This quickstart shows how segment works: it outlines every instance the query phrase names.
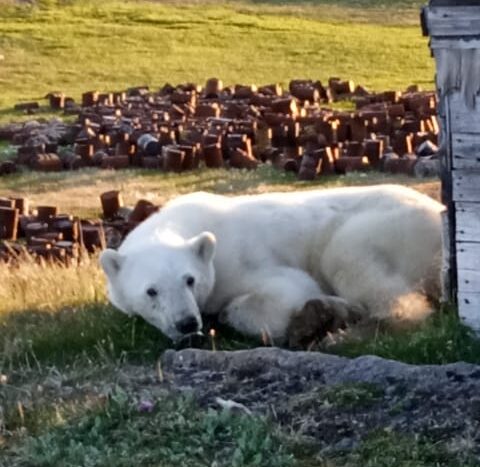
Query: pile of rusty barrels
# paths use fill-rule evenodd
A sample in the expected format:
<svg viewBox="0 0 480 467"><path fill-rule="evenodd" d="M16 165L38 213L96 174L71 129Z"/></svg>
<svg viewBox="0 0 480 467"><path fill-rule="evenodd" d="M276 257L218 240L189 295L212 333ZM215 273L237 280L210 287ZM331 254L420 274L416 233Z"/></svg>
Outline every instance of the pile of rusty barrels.
<svg viewBox="0 0 480 467"><path fill-rule="evenodd" d="M119 169L131 167L177 172L196 169L200 167L254 169L261 163L269 163L278 168L297 173L300 179L311 180L317 176L372 168L397 173L412 173L417 160L424 155L435 156L439 130L436 114L436 97L434 93L422 91L416 86L410 86L405 92L391 91L372 93L348 80L330 78L327 85L311 80L292 80L285 90L279 83L262 86L248 85L224 86L220 79L211 78L202 86L196 84L166 85L154 92L146 86L131 88L123 92L100 93L95 91L83 93L81 105L59 93L49 95L50 105L78 115L76 122L71 124L68 133L60 141L48 144L19 145L16 162L37 170L52 171L94 166L106 169ZM334 110L329 104L340 101L351 101L356 110ZM71 150L60 150L59 146L67 144Z"/></svg>
<svg viewBox="0 0 480 467"><path fill-rule="evenodd" d="M94 253L108 246L113 248L117 248L128 232L153 213L157 211L159 207L146 200L139 200L133 209L125 207L120 191L115 191L104 192L100 197L103 213L103 219L81 219L72 215L61 213L57 206L51 205L38 206L34 209L30 209L29 202L27 198L0 198L0 261L9 263L28 257L47 262L55 262L66 265L76 264L85 254Z"/></svg>

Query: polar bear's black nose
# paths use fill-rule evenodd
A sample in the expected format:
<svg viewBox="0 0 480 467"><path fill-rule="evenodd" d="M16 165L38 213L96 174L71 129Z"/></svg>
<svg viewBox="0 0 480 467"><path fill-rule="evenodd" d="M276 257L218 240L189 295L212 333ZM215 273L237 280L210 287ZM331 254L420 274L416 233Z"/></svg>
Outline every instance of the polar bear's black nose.
<svg viewBox="0 0 480 467"><path fill-rule="evenodd" d="M197 332L199 327L198 321L193 317L187 317L176 323L176 327L179 332L183 334L191 334Z"/></svg>

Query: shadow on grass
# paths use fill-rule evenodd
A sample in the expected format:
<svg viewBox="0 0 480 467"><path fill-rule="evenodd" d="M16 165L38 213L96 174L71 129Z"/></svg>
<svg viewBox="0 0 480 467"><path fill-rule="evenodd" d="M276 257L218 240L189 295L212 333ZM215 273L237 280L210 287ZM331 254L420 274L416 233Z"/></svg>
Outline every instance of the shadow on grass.
<svg viewBox="0 0 480 467"><path fill-rule="evenodd" d="M125 357L137 361L152 360L170 344L158 331L140 320L130 319L107 305L94 304L75 308L67 308L57 312L29 311L11 313L3 317L1 322L0 347L3 351L0 356L4 368L41 367L45 364L65 365L80 357L91 359L116 359Z"/></svg>
<svg viewBox="0 0 480 467"><path fill-rule="evenodd" d="M0 340L0 369L41 369L45 364L66 365L79 359L98 360L108 362L121 360L136 363L152 362L167 348L179 348L157 330L139 318L129 318L105 303L74 308L68 308L57 312L29 311L12 313L2 317ZM467 327L460 323L455 313L450 310L439 313L415 330L393 333L380 333L371 338L360 341L342 343L327 347L324 351L350 357L370 354L414 364L444 364L459 361L480 363L480 342ZM210 320L204 324L205 337L198 341L183 342L181 346L221 350L237 350L263 345L257 340L247 338ZM217 330L214 343L208 331L213 327Z"/></svg>
<svg viewBox="0 0 480 467"><path fill-rule="evenodd" d="M31 310L4 315L0 321L0 369L36 369L41 370L44 365L67 365L82 359L109 362L121 360L136 363L145 363L155 361L162 352L169 348L181 348L167 338L158 330L139 318L130 318L106 304L93 304L74 308L67 308L53 312ZM228 329L218 327L214 344L210 336L195 342L183 342L182 346L193 346L206 349L231 350L246 348L258 345L258 341L246 338ZM210 322L205 325L206 333L214 323Z"/></svg>

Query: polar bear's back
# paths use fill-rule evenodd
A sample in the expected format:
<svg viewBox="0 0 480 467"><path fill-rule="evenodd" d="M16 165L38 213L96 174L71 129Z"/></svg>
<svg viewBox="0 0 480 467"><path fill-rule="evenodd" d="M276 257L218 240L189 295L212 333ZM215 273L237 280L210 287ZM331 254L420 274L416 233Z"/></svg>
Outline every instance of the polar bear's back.
<svg viewBox="0 0 480 467"><path fill-rule="evenodd" d="M206 230L210 231L225 238L241 238L252 239L271 238L273 232L278 236L286 235L285 241L291 241L291 236L298 236L300 231L328 222L333 218L345 220L360 213L365 216L383 211L400 219L410 216L412 212L423 212L438 213L443 209L442 205L429 197L409 188L397 185L379 185L368 187L354 187L304 191L258 194L232 197L202 192L198 192L178 197L167 204L159 213L152 216L129 235L122 246L123 249L137 246L141 243L157 240L158 233L164 231L173 232L183 237L188 238Z"/></svg>
<svg viewBox="0 0 480 467"><path fill-rule="evenodd" d="M229 211L243 209L255 209L265 207L273 207L311 205L327 202L346 207L354 206L360 204L364 206L381 205L386 204L396 206L407 205L422 205L439 211L443 209L442 205L426 195L405 186L387 184L363 187L346 187L316 190L284 192L280 192L235 196L228 196L204 192L197 192L178 197L171 201L165 206L165 210L185 208L190 209L200 207L225 215Z"/></svg>

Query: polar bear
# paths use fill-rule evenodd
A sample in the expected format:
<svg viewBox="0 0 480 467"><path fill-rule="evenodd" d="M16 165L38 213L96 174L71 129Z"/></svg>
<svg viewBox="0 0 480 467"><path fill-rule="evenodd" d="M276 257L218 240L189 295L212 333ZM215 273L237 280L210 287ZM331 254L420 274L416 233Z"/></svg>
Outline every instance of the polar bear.
<svg viewBox="0 0 480 467"><path fill-rule="evenodd" d="M107 249L101 253L100 262L107 276L109 300L118 308L129 315L139 315L175 341L202 329L202 315L215 314L241 333L256 336L267 334L278 343L285 339L292 317L298 319L307 304L315 303L341 320L348 320L350 315L356 318L405 322L423 319L432 309L432 301L439 299L442 256L441 221L442 205L425 195L406 187L394 185L369 186L230 197L201 192L178 197L133 230L126 238L118 250Z"/></svg>

